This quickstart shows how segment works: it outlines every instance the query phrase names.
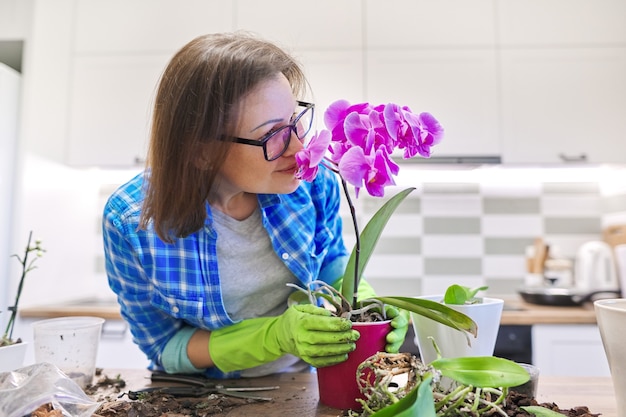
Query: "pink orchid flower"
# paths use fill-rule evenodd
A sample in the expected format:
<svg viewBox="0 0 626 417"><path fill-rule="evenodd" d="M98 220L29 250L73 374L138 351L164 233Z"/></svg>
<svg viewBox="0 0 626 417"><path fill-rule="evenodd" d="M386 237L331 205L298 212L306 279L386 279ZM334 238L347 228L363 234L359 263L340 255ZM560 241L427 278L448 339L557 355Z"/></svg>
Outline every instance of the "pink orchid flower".
<svg viewBox="0 0 626 417"><path fill-rule="evenodd" d="M331 133L327 130L322 130L314 136L307 147L296 153L295 157L298 168L296 175L299 178L307 181L311 181L316 177L319 165L323 160L327 150L331 141Z"/></svg>
<svg viewBox="0 0 626 417"><path fill-rule="evenodd" d="M319 163L324 164L339 174L343 180L355 187L356 196L364 186L370 195L379 197L384 196L384 188L395 183L393 177L399 173L399 166L392 160L391 155L395 149L404 149L403 158L410 158L418 154L423 157L430 157L431 147L439 143L443 135L443 129L435 118L428 113L415 114L406 106L401 106L392 103L374 106L367 103L350 104L347 100L338 100L330 105L324 114L324 120L327 130L322 130L314 136L307 147L296 154L296 160L299 168L296 176L301 179L311 181L315 178Z"/></svg>

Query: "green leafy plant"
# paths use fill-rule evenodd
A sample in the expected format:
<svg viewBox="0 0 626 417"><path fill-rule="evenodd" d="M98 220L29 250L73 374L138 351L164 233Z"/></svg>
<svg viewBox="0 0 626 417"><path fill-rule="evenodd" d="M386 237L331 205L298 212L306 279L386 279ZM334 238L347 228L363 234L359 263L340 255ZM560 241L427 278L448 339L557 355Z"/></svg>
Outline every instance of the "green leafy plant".
<svg viewBox="0 0 626 417"><path fill-rule="evenodd" d="M476 297L476 295L479 291L483 291L489 288L485 286L478 287L473 289L468 287L454 284L447 288L445 293L443 303L448 304L459 305L480 303L481 299Z"/></svg>
<svg viewBox="0 0 626 417"><path fill-rule="evenodd" d="M29 234L27 245L22 256L15 254L11 255L14 257L20 262L22 271L13 305L7 308L11 313L4 333L0 342L0 346L5 346L21 342L21 339L13 340L12 335L18 311L18 307L27 274L37 267L34 264L38 258L42 256L45 251L41 246L41 240L35 240L33 245L31 245L32 239L32 230ZM30 256L34 253L35 257L30 259Z"/></svg>

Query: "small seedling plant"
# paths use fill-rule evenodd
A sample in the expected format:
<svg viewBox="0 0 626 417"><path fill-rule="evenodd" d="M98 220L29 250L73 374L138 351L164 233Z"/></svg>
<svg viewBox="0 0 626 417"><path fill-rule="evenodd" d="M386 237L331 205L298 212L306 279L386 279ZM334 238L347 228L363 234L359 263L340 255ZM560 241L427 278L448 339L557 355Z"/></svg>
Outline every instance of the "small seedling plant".
<svg viewBox="0 0 626 417"><path fill-rule="evenodd" d="M487 290L489 288L487 286L483 286L475 288L471 288L463 286L457 284L453 284L448 287L444 295L444 299L443 300L444 304L461 305L473 304L477 304L482 302L482 298L477 297L478 292Z"/></svg>
<svg viewBox="0 0 626 417"><path fill-rule="evenodd" d="M11 313L4 332L0 340L0 346L6 346L21 342L21 339L13 339L13 330L17 316L19 303L27 274L37 267L34 264L38 258L42 256L45 251L41 245L41 240L36 240L32 243L32 230L29 234L27 245L22 256L15 254L11 255L18 260L21 266L21 274L16 294L13 305L7 308Z"/></svg>

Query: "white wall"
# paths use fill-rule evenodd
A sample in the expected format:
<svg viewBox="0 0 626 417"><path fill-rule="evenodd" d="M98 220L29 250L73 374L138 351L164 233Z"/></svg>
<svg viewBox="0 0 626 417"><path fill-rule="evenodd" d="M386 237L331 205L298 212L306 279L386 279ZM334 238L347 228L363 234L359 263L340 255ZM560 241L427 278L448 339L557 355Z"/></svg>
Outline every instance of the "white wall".
<svg viewBox="0 0 626 417"><path fill-rule="evenodd" d="M8 275L9 255L14 195L14 177L16 170L16 148L18 136L18 116L20 85L21 79L17 72L0 63L0 311L6 311L6 307L10 301L8 295L8 280L2 278ZM5 315L0 315L0 323L2 323Z"/></svg>

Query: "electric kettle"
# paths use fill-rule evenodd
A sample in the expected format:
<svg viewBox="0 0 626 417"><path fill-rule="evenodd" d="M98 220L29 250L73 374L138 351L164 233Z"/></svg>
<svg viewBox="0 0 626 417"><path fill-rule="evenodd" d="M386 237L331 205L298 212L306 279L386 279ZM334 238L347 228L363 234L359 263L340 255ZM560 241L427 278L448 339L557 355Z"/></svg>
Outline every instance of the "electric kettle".
<svg viewBox="0 0 626 417"><path fill-rule="evenodd" d="M587 291L619 291L620 287L612 247L605 242L601 241L591 241L582 245L578 250L575 263L574 283L576 288Z"/></svg>

